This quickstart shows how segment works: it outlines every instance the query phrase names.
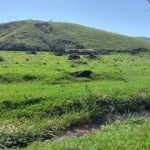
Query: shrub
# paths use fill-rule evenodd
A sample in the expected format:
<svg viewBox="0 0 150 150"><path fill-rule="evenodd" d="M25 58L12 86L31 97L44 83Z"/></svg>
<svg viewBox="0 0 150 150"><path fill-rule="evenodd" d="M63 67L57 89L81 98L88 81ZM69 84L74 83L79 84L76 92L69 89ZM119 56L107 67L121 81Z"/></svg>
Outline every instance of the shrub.
<svg viewBox="0 0 150 150"><path fill-rule="evenodd" d="M28 74L23 76L23 80L27 81L32 80L38 79L37 78L37 77L33 75Z"/></svg>
<svg viewBox="0 0 150 150"><path fill-rule="evenodd" d="M3 61L4 61L4 57L0 56L0 62Z"/></svg>
<svg viewBox="0 0 150 150"><path fill-rule="evenodd" d="M35 51L27 51L26 54L34 54L34 55L38 53Z"/></svg>

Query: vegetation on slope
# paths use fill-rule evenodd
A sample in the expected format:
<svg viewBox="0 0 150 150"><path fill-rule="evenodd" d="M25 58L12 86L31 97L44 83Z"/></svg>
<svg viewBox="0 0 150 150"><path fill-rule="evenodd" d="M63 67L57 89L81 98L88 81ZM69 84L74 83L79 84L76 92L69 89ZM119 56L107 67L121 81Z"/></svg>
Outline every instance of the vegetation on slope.
<svg viewBox="0 0 150 150"><path fill-rule="evenodd" d="M60 50L66 48L92 48L98 50L114 50L112 51L121 50L128 50L139 48L146 48L150 49L150 43L146 41L130 37L115 34L96 29L83 26L69 23L51 22L47 22L27 20L28 21L21 21L2 24L0 24L0 49L11 50L30 50L51 51L55 51Z"/></svg>
<svg viewBox="0 0 150 150"><path fill-rule="evenodd" d="M150 41L150 37L137 37L144 40Z"/></svg>

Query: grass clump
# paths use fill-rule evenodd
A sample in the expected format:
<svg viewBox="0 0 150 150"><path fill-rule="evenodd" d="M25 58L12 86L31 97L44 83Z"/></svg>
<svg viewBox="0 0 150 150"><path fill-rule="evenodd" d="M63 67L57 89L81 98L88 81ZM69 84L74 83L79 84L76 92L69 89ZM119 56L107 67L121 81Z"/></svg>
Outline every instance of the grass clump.
<svg viewBox="0 0 150 150"><path fill-rule="evenodd" d="M2 83L6 83L19 82L28 81L32 81L42 78L40 76L36 76L31 74L27 74L23 75L14 73L7 73L5 74L0 74L0 82Z"/></svg>

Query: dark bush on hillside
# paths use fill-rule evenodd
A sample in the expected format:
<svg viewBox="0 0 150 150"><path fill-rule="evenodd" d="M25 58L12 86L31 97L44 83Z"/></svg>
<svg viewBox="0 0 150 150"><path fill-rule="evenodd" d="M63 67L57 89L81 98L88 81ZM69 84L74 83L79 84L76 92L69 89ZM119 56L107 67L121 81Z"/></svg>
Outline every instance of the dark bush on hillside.
<svg viewBox="0 0 150 150"><path fill-rule="evenodd" d="M35 51L27 51L26 54L34 54L34 55L38 53Z"/></svg>
<svg viewBox="0 0 150 150"><path fill-rule="evenodd" d="M141 52L146 52L150 51L149 49L145 48L135 48L137 49L133 49L129 52L134 55L135 54L137 54Z"/></svg>
<svg viewBox="0 0 150 150"><path fill-rule="evenodd" d="M29 58L26 58L26 61L29 61Z"/></svg>
<svg viewBox="0 0 150 150"><path fill-rule="evenodd" d="M27 81L32 80L38 79L37 78L37 77L33 75L28 74L23 76L23 80Z"/></svg>
<svg viewBox="0 0 150 150"><path fill-rule="evenodd" d="M4 61L5 60L4 57L0 56L0 62Z"/></svg>
<svg viewBox="0 0 150 150"><path fill-rule="evenodd" d="M44 23L35 23L34 26L41 31L45 33L53 33L53 27L49 24L45 22L46 23L42 22Z"/></svg>
<svg viewBox="0 0 150 150"><path fill-rule="evenodd" d="M71 64L70 67L72 67L72 68L77 66L75 64Z"/></svg>

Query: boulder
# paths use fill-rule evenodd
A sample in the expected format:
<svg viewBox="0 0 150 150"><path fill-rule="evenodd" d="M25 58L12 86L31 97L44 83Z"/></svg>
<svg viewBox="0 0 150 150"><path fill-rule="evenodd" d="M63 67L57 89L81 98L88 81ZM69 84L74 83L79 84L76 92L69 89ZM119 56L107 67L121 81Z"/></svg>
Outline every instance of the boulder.
<svg viewBox="0 0 150 150"><path fill-rule="evenodd" d="M83 70L85 71L78 71L70 73L70 75L77 78L77 77L81 77L90 78L91 77L92 71L88 70Z"/></svg>

